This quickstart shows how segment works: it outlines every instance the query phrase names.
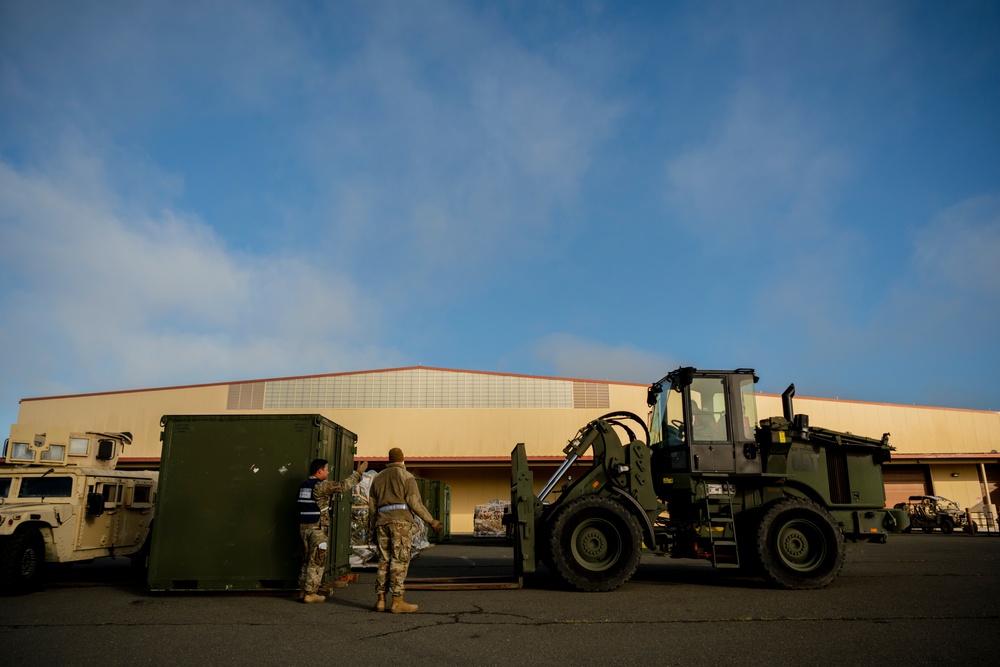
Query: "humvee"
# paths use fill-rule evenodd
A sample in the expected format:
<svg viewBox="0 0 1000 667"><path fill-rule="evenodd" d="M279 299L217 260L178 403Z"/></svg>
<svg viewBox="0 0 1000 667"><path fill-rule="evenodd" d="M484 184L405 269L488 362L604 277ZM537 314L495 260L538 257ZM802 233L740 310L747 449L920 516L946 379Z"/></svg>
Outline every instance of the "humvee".
<svg viewBox="0 0 1000 667"><path fill-rule="evenodd" d="M41 429L24 425L13 425L6 446L6 459L0 467L0 592L19 593L39 587L45 564L80 562L100 557L131 556L135 564L144 566L153 515L158 472L149 471L124 471L115 469L118 457L132 439L129 433L78 432L67 429Z"/></svg>

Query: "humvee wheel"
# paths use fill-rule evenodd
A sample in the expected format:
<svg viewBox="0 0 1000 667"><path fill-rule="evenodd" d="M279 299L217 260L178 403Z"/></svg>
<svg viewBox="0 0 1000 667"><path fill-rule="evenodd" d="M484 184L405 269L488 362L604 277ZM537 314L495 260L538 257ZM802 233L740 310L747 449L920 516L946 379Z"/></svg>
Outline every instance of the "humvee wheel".
<svg viewBox="0 0 1000 667"><path fill-rule="evenodd" d="M948 518L942 518L940 526L941 532L944 534L952 534L954 531L954 523Z"/></svg>
<svg viewBox="0 0 1000 667"><path fill-rule="evenodd" d="M791 589L814 589L826 586L837 577L845 562L845 545L842 533L831 515L820 506L808 500L790 497L779 501L769 507L762 518L757 537L758 552L764 577L774 584Z"/></svg>
<svg viewBox="0 0 1000 667"><path fill-rule="evenodd" d="M619 503L601 496L587 496L573 502L560 511L552 525L549 538L548 553L556 572L570 586L583 591L606 591L618 588L632 577L640 560L642 544L641 530L635 518Z"/></svg>
<svg viewBox="0 0 1000 667"><path fill-rule="evenodd" d="M14 535L0 542L0 589L14 593L22 593L36 588L40 582L45 553L44 543L40 534L35 530L22 530Z"/></svg>

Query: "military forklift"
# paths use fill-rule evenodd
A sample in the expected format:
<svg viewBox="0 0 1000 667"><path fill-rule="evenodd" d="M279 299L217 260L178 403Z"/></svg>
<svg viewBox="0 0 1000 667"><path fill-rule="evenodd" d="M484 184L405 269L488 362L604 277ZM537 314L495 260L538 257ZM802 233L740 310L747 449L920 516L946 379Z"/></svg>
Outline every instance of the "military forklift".
<svg viewBox="0 0 1000 667"><path fill-rule="evenodd" d="M891 458L887 434L875 439L810 426L807 415L793 413L794 384L782 394L783 415L757 421L755 387L758 378L752 369L718 371L681 367L648 388L649 423L631 412L613 412L587 423L564 448L566 459L537 495L523 442L511 454L511 509L505 520L514 539L515 561L519 576L534 572L539 561L571 588L583 591L610 591L628 582L637 569L643 550L676 558L703 559L715 567L737 569L788 589L817 589L832 583L844 566L846 542L885 542L889 532L899 532L908 526L906 511L886 508L881 465ZM566 474L583 466L583 472L574 479Z"/></svg>

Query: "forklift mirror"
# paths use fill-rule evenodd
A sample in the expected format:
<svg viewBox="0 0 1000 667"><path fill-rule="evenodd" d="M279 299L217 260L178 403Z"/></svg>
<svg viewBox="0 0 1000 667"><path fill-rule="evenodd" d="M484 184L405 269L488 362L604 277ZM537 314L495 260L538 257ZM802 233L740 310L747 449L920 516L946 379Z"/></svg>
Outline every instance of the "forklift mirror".
<svg viewBox="0 0 1000 667"><path fill-rule="evenodd" d="M656 403L657 397L662 391L662 385L659 383L653 383L649 388L647 394L647 405L652 406Z"/></svg>
<svg viewBox="0 0 1000 667"><path fill-rule="evenodd" d="M692 383L694 378L695 368L691 367L685 367L678 370L675 382L675 386L678 391L683 387L690 386Z"/></svg>

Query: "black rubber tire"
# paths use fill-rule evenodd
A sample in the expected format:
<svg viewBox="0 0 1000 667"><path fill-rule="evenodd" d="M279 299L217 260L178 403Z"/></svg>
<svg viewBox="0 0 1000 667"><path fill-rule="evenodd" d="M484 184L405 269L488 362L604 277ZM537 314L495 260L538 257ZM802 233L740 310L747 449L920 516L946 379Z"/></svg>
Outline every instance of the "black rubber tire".
<svg viewBox="0 0 1000 667"><path fill-rule="evenodd" d="M978 533L978 526L977 522L973 521L966 526L964 530L970 534L974 535Z"/></svg>
<svg viewBox="0 0 1000 667"><path fill-rule="evenodd" d="M943 518L940 523L940 528L942 533L947 535L954 533L954 524L951 520L947 518Z"/></svg>
<svg viewBox="0 0 1000 667"><path fill-rule="evenodd" d="M761 521L757 537L758 553L764 578L774 584L787 589L819 589L831 583L839 574L844 564L846 551L844 537L833 517L825 509L809 500L795 497L789 497L774 503L768 507Z"/></svg>
<svg viewBox="0 0 1000 667"><path fill-rule="evenodd" d="M148 574L148 562L151 551L152 529L151 525L148 533L140 550L129 556L131 573L134 580L140 582L145 582Z"/></svg>
<svg viewBox="0 0 1000 667"><path fill-rule="evenodd" d="M737 573L741 576L761 576L762 566L756 544L756 538L758 533L762 513L758 509L743 512L736 521L736 532L738 544L739 567ZM729 570L718 570L723 573Z"/></svg>
<svg viewBox="0 0 1000 667"><path fill-rule="evenodd" d="M592 592L614 590L628 581L636 571L642 552L642 536L640 527L634 516L618 502L602 496L588 496L574 501L561 510L551 525L548 548L555 571L566 584L578 590Z"/></svg>
<svg viewBox="0 0 1000 667"><path fill-rule="evenodd" d="M14 594L21 594L35 589L40 586L45 555L44 541L36 529L22 530L0 542L0 590Z"/></svg>
<svg viewBox="0 0 1000 667"><path fill-rule="evenodd" d="M536 541L536 553L537 557L536 562L541 563L550 573L557 573L556 568L551 553L550 536L547 534L537 536Z"/></svg>

